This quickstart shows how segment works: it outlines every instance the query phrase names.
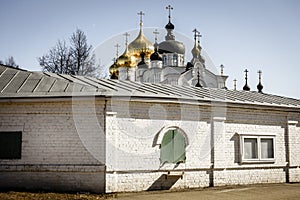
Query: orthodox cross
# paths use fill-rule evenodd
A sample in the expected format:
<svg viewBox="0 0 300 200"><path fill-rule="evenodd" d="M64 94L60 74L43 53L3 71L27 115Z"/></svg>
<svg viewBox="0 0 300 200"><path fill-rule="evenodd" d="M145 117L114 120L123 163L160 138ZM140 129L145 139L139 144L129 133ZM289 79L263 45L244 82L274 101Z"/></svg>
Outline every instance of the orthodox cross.
<svg viewBox="0 0 300 200"><path fill-rule="evenodd" d="M125 41L127 47L128 41L128 37L131 35L127 32L124 34L123 34L125 37Z"/></svg>
<svg viewBox="0 0 300 200"><path fill-rule="evenodd" d="M203 37L202 36L199 31L195 28L192 32L194 32L194 39L196 43L197 38ZM199 43L199 40L198 41Z"/></svg>
<svg viewBox="0 0 300 200"><path fill-rule="evenodd" d="M245 78L246 82L244 88L243 86L243 90L248 91L250 91L250 87L249 87L247 82L248 78L247 74L248 74L249 71L247 69L243 72L245 72Z"/></svg>
<svg viewBox="0 0 300 200"><path fill-rule="evenodd" d="M169 5L165 8L169 10L169 14L168 18L169 16L169 22L171 18L171 10L173 10L173 6L172 8L171 5Z"/></svg>
<svg viewBox="0 0 300 200"><path fill-rule="evenodd" d="M261 82L261 77L262 71L260 70L258 71L259 77L259 82Z"/></svg>
<svg viewBox="0 0 300 200"><path fill-rule="evenodd" d="M198 43L200 43L200 37L202 37L202 36L198 30L197 38L198 36Z"/></svg>
<svg viewBox="0 0 300 200"><path fill-rule="evenodd" d="M157 36L159 33L157 29L154 29L156 30L152 33L155 34L155 43L157 43Z"/></svg>
<svg viewBox="0 0 300 200"><path fill-rule="evenodd" d="M223 76L224 69L224 65L222 64L220 65L221 71L221 76Z"/></svg>
<svg viewBox="0 0 300 200"><path fill-rule="evenodd" d="M196 39L199 33L196 28L191 32L194 32L194 39L196 42Z"/></svg>
<svg viewBox="0 0 300 200"><path fill-rule="evenodd" d="M246 69L245 69L244 73L245 71L245 78L247 84L247 79L248 79L247 75L249 71Z"/></svg>
<svg viewBox="0 0 300 200"><path fill-rule="evenodd" d="M119 50L120 45L118 43L113 47L116 47L116 60L118 58Z"/></svg>
<svg viewBox="0 0 300 200"><path fill-rule="evenodd" d="M143 21L142 17L146 14L141 11L138 13L137 13L140 17L140 26L142 26Z"/></svg>
<svg viewBox="0 0 300 200"><path fill-rule="evenodd" d="M261 93L262 93L263 86L261 82L261 77L262 71L260 70L258 71L259 77L259 82L257 86L258 92Z"/></svg>

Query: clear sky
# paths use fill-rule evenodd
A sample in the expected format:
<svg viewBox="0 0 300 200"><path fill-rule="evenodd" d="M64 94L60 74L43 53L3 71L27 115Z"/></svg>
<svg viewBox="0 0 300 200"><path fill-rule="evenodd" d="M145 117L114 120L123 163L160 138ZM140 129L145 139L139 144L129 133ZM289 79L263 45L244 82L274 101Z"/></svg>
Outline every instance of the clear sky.
<svg viewBox="0 0 300 200"><path fill-rule="evenodd" d="M144 27L160 28L160 36L164 37L165 33L163 29L168 20L166 6L170 4L173 6L172 21L175 26L177 40L181 34L188 38L193 39L192 29L197 28L203 36L201 40L202 48L216 66L223 64L225 68L225 74L230 76L226 84L229 89L233 89L233 79L237 78L237 89L242 89L244 82L244 68L249 70L249 83L251 90L255 90L258 82L258 69L263 71L262 78L265 92L300 99L300 0L212 0L208 1L196 0L153 0L149 1L139 0L27 0L0 0L0 60L4 60L9 56L13 56L17 64L22 68L34 71L41 71L36 58L46 53L60 39L68 39L77 28L83 30L87 36L89 44L96 48L102 45L107 41L130 30L137 29L139 22L137 12L141 11L145 12L144 21ZM107 47L109 53L108 57L114 58L115 47ZM190 49L186 46L186 58L191 56ZM133 40L137 35L131 34L129 41ZM151 35L147 37L152 41L154 37ZM121 43L121 52L125 44ZM103 64L108 64L104 58Z"/></svg>

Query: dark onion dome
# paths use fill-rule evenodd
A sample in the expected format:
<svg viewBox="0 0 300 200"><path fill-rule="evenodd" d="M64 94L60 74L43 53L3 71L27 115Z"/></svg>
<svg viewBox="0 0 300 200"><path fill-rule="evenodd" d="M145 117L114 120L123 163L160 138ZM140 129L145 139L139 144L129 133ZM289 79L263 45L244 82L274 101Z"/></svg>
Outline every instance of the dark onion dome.
<svg viewBox="0 0 300 200"><path fill-rule="evenodd" d="M146 64L145 59L146 53L142 51L140 54L141 60L138 64L137 66L140 68L148 68L148 65Z"/></svg>
<svg viewBox="0 0 300 200"><path fill-rule="evenodd" d="M161 54L166 53L172 53L185 54L185 47L183 43L181 42L180 42L173 40L168 40L161 42L159 45L159 51L157 51Z"/></svg>
<svg viewBox="0 0 300 200"><path fill-rule="evenodd" d="M150 55L150 60L153 61L157 60L158 61L162 61L162 57L161 56L158 52L158 44L156 43L154 44L155 52Z"/></svg>
<svg viewBox="0 0 300 200"><path fill-rule="evenodd" d="M175 26L169 21L167 25L166 24L165 28L168 29L174 30Z"/></svg>
<svg viewBox="0 0 300 200"><path fill-rule="evenodd" d="M151 53L150 60L152 61L156 61L154 60L161 61L162 61L162 58L160 54L156 51L152 54Z"/></svg>

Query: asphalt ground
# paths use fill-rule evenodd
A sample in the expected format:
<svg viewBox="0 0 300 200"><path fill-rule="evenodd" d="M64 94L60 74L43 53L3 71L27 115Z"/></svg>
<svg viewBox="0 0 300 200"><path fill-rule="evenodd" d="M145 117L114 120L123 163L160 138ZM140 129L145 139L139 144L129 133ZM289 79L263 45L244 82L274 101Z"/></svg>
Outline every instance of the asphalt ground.
<svg viewBox="0 0 300 200"><path fill-rule="evenodd" d="M265 200L269 199L276 200L282 199L287 200L300 200L300 183L295 183L293 184L271 184L253 185L241 186L221 187L207 188L194 190L178 191L158 191L152 192L130 193L126 193L116 194L116 199L125 200L175 200L185 200L183 199L192 200L205 200L203 199L216 200Z"/></svg>

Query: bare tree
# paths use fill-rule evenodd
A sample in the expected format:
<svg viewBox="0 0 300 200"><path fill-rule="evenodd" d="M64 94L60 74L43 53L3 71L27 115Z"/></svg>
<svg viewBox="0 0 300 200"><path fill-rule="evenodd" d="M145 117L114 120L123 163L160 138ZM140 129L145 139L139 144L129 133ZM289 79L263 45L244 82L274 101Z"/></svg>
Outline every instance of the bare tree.
<svg viewBox="0 0 300 200"><path fill-rule="evenodd" d="M5 61L4 63L1 59L0 62L0 64L5 64L5 65L17 68L19 68L19 64L18 66L15 61L13 56L9 56Z"/></svg>
<svg viewBox="0 0 300 200"><path fill-rule="evenodd" d="M59 40L55 46L49 50L49 52L43 56L38 58L39 63L43 70L43 71L47 71L57 73L69 74L78 75L86 75L95 76L97 75L96 71L98 68L95 63L95 56L92 52L92 46L87 44L87 39L83 31L77 29L72 35L70 39L70 46L68 47L65 41Z"/></svg>
<svg viewBox="0 0 300 200"><path fill-rule="evenodd" d="M38 58L40 66L44 67L43 68L43 71L54 72L52 73L71 74L75 74L72 70L72 64L71 55L69 49L66 45L65 41L58 40L57 44L49 50L48 54L46 54L43 56Z"/></svg>
<svg viewBox="0 0 300 200"><path fill-rule="evenodd" d="M94 73L97 67L95 65L95 56L92 52L92 45L88 45L86 36L82 30L78 29L77 29L75 33L73 33L71 39L70 38L71 46L70 51L73 59L73 63L75 66L75 70L76 74L83 75L94 75Z"/></svg>

